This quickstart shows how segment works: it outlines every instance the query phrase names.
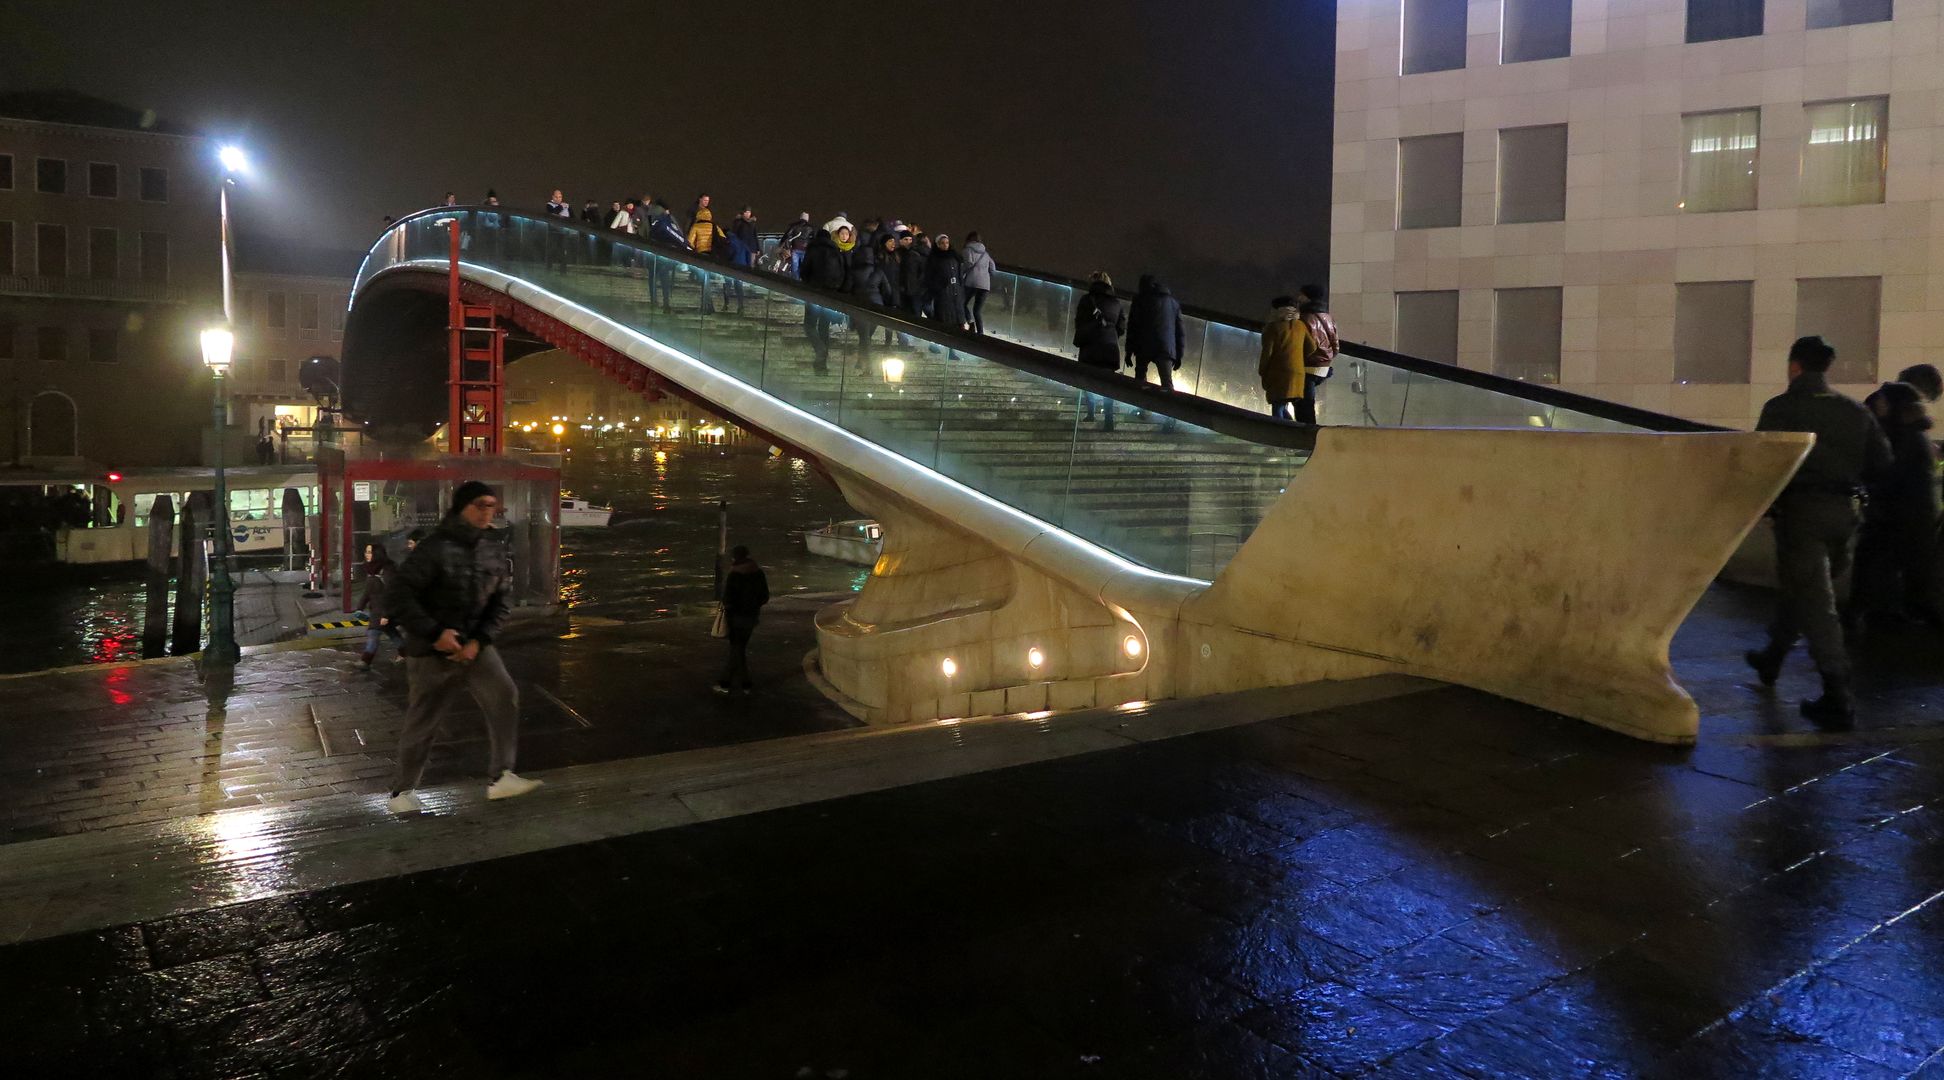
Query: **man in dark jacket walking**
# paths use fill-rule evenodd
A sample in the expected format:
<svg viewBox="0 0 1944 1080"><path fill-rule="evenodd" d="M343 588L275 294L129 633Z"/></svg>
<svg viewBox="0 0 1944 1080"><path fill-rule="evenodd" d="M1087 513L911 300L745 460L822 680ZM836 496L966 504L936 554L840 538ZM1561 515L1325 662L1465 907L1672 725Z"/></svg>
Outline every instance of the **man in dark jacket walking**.
<svg viewBox="0 0 1944 1080"><path fill-rule="evenodd" d="M738 684L746 696L753 688L747 662L747 647L760 618L760 609L770 600L766 576L745 545L732 548L732 563L724 578L722 602L729 646L728 664L722 677L713 687L714 692L727 696Z"/></svg>
<svg viewBox="0 0 1944 1080"><path fill-rule="evenodd" d="M1078 303L1075 314L1073 344L1077 347L1079 363L1107 373L1118 373L1121 366L1120 340L1128 330L1127 305L1114 294L1111 278L1105 271L1095 271L1090 277L1089 290ZM1114 426L1113 413L1115 398L1083 392L1085 411L1083 420L1093 420L1095 399L1099 397L1103 406L1102 431L1112 431Z"/></svg>
<svg viewBox="0 0 1944 1080"><path fill-rule="evenodd" d="M1179 370L1185 349L1185 340L1179 304L1165 284L1150 275L1143 275L1128 315L1126 350L1134 365L1136 380L1145 384L1150 363L1156 368L1162 390L1173 392L1173 372Z"/></svg>
<svg viewBox="0 0 1944 1080"><path fill-rule="evenodd" d="M488 799L523 796L542 784L514 774L518 719L518 691L493 645L508 613L510 566L504 546L486 535L500 505L496 491L481 481L467 481L455 490L449 511L437 529L409 554L386 598L390 618L403 630L409 692L408 709L400 736L398 776L386 806L395 813L413 813L423 808L413 791L418 786L443 712L455 692L463 688L472 695L485 717L489 741Z"/></svg>
<svg viewBox="0 0 1944 1080"><path fill-rule="evenodd" d="M1781 599L1765 648L1748 652L1745 658L1765 686L1775 684L1783 661L1800 636L1807 636L1811 655L1823 679L1823 696L1801 704L1802 715L1819 723L1846 724L1854 714L1849 663L1832 583L1847 568L1857 523L1857 496L1864 483L1886 472L1891 462L1891 450L1875 418L1862 405L1831 390L1825 376L1836 352L1819 336L1798 338L1789 351L1790 384L1786 392L1766 402L1756 430L1812 432L1815 436L1814 446L1772 508Z"/></svg>
<svg viewBox="0 0 1944 1080"><path fill-rule="evenodd" d="M847 275L847 259L828 230L820 230L807 246L801 269L801 278L804 283L822 289L836 291L844 288ZM830 340L831 310L815 303L805 303L805 332L814 352L813 369L816 374L826 374Z"/></svg>

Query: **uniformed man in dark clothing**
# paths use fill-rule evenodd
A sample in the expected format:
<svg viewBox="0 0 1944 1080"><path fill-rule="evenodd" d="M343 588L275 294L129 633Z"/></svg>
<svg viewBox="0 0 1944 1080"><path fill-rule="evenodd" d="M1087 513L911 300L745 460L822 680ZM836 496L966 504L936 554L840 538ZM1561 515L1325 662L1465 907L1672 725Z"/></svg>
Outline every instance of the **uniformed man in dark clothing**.
<svg viewBox="0 0 1944 1080"><path fill-rule="evenodd" d="M1810 653L1823 679L1823 696L1801 704L1802 715L1820 723L1844 723L1854 715L1850 670L1832 582L1846 570L1858 521L1858 496L1866 479L1887 470L1892 459L1887 440L1875 418L1861 404L1831 390L1825 375L1836 353L1821 337L1798 338L1789 351L1789 389L1764 404L1757 430L1813 432L1816 442L1772 508L1781 598L1766 647L1745 654L1764 685L1774 685L1785 657L1799 637L1807 636Z"/></svg>

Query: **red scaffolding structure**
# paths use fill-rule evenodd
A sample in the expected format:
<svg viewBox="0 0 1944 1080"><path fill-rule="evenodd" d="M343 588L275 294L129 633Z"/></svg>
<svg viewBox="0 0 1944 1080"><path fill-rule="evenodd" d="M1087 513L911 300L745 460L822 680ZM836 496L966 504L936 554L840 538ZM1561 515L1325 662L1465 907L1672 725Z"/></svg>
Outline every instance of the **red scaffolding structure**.
<svg viewBox="0 0 1944 1080"><path fill-rule="evenodd" d="M503 451L504 411L504 340L507 332L499 326L496 310L490 305L468 303L462 294L459 267L462 241L457 217L449 220L450 258L448 281L449 339L449 408L446 449L453 454L500 455Z"/></svg>

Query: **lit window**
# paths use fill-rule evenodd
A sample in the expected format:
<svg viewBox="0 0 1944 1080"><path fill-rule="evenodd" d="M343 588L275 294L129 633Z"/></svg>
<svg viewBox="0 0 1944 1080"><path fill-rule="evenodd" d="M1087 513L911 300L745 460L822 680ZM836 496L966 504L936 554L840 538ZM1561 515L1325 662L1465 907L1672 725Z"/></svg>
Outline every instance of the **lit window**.
<svg viewBox="0 0 1944 1080"><path fill-rule="evenodd" d="M1683 116L1682 200L1678 208L1686 212L1711 212L1755 209L1757 205L1760 109L1745 109Z"/></svg>
<svg viewBox="0 0 1944 1080"><path fill-rule="evenodd" d="M1749 383L1752 342L1752 281L1678 283L1676 311L1674 372L1677 382L1726 384Z"/></svg>
<svg viewBox="0 0 1944 1080"><path fill-rule="evenodd" d="M1802 157L1800 203L1807 206L1883 203L1887 149L1887 99L1881 97L1805 105L1807 130Z"/></svg>

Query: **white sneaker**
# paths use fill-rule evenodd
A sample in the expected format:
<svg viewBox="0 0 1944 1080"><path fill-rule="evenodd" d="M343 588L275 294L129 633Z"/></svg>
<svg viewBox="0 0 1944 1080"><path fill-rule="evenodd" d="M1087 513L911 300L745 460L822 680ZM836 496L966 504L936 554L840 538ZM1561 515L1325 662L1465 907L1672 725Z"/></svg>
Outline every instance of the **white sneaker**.
<svg viewBox="0 0 1944 1080"><path fill-rule="evenodd" d="M389 797L386 803L387 809L394 814L405 815L417 813L424 810L424 806L413 791L408 790Z"/></svg>
<svg viewBox="0 0 1944 1080"><path fill-rule="evenodd" d="M488 786L487 793L489 800L494 800L517 797L528 793L543 785L543 781L524 778L508 770Z"/></svg>

